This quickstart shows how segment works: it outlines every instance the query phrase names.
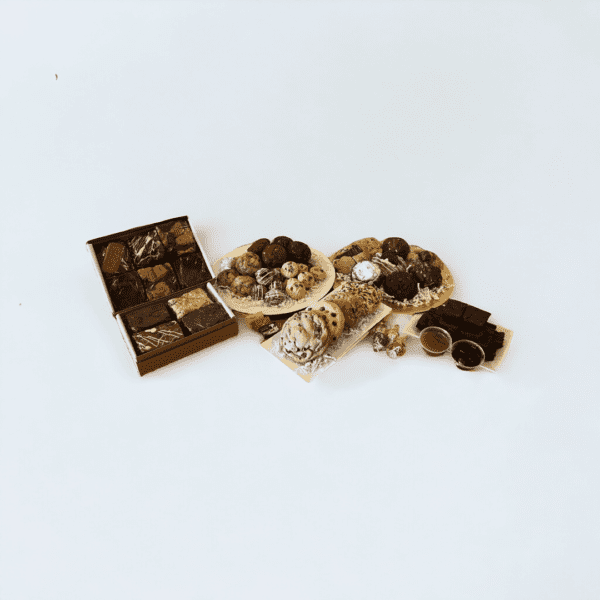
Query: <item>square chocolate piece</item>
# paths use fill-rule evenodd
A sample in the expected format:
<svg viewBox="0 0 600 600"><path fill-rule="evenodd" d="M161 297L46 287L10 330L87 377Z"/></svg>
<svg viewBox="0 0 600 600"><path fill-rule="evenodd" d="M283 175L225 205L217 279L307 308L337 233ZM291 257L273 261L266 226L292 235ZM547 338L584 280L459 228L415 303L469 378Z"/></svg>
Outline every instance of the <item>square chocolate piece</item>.
<svg viewBox="0 0 600 600"><path fill-rule="evenodd" d="M211 279L210 273L200 252L182 256L174 261L174 266L175 272L181 284L184 288L200 284Z"/></svg>
<svg viewBox="0 0 600 600"><path fill-rule="evenodd" d="M135 333L142 331L164 322L172 320L172 318L165 304L158 303L160 304L148 305L123 316L125 321L131 330Z"/></svg>
<svg viewBox="0 0 600 600"><path fill-rule="evenodd" d="M436 312L441 315L445 317L449 320L454 320L456 321L462 318L465 310L468 305L460 301L452 299L448 299L445 303L438 307Z"/></svg>
<svg viewBox="0 0 600 600"><path fill-rule="evenodd" d="M115 276L107 281L107 286L115 311L119 311L126 308L140 304L146 301L146 296L142 282L139 276L134 272L128 272Z"/></svg>
<svg viewBox="0 0 600 600"><path fill-rule="evenodd" d="M486 324L488 319L491 315L491 313L482 310L473 306L467 305L464 311L463 316L465 323L478 327L482 327Z"/></svg>
<svg viewBox="0 0 600 600"><path fill-rule="evenodd" d="M159 225L156 228L161 241L167 252L174 252L179 255L195 252L193 251L197 250L193 234L188 223L183 220L180 220Z"/></svg>
<svg viewBox="0 0 600 600"><path fill-rule="evenodd" d="M157 230L152 230L146 234L133 237L129 242L129 244L132 254L133 263L137 268L149 266L151 263L158 262L164 257L165 249L159 238Z"/></svg>
<svg viewBox="0 0 600 600"><path fill-rule="evenodd" d="M144 353L172 343L184 337L184 333L179 325L175 320L167 323L162 324L139 333L134 334L132 337L136 344L140 353Z"/></svg>
<svg viewBox="0 0 600 600"><path fill-rule="evenodd" d="M144 283L148 299L151 300L166 296L181 288L169 263L140 269L137 271Z"/></svg>
<svg viewBox="0 0 600 600"><path fill-rule="evenodd" d="M213 303L192 311L183 316L181 320L183 324L190 333L195 333L210 328L218 323L229 319L229 315L221 305L216 303Z"/></svg>
<svg viewBox="0 0 600 600"><path fill-rule="evenodd" d="M132 266L130 260L128 248L125 244L118 242L111 242L101 250L99 255L101 268L104 273L110 275L125 272L132 270Z"/></svg>
<svg viewBox="0 0 600 600"><path fill-rule="evenodd" d="M202 288L197 288L178 297L168 300L167 302L169 306L174 312L179 320L186 314L192 311L207 305L212 304L212 302L207 293Z"/></svg>

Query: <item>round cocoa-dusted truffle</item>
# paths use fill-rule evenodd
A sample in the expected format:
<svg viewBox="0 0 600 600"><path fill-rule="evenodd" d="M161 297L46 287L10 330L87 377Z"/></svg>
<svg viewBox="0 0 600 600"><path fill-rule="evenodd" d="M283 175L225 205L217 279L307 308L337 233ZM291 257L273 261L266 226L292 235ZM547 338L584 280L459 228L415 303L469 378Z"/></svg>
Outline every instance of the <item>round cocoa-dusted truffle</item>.
<svg viewBox="0 0 600 600"><path fill-rule="evenodd" d="M286 236L279 236L275 238L274 237L273 244L278 244L282 246L287 250L289 246L292 242L293 240L290 238Z"/></svg>
<svg viewBox="0 0 600 600"><path fill-rule="evenodd" d="M406 260L407 256L410 251L410 246L404 239L396 237L391 237L384 240L382 246L382 253L392 252L400 256Z"/></svg>
<svg viewBox="0 0 600 600"><path fill-rule="evenodd" d="M297 279L306 289L310 289L314 286L316 282L314 277L312 273L308 272L303 272L298 275Z"/></svg>
<svg viewBox="0 0 600 600"><path fill-rule="evenodd" d="M419 282L422 287L435 288L439 287L442 283L442 274L440 268L427 263L418 263L411 271L416 280Z"/></svg>
<svg viewBox="0 0 600 600"><path fill-rule="evenodd" d="M287 295L282 291L278 289L271 289L265 294L264 301L268 306L275 306L280 304L286 300Z"/></svg>
<svg viewBox="0 0 600 600"><path fill-rule="evenodd" d="M227 269L220 272L217 278L217 284L228 288L231 284L239 274L235 269Z"/></svg>
<svg viewBox="0 0 600 600"><path fill-rule="evenodd" d="M306 288L300 283L298 279L292 278L288 280L286 286L286 293L292 298L296 300L300 300L306 296Z"/></svg>
<svg viewBox="0 0 600 600"><path fill-rule="evenodd" d="M294 262L307 264L310 260L312 254L309 246L302 242L298 241L293 241L288 248L288 252L289 260L293 260Z"/></svg>
<svg viewBox="0 0 600 600"><path fill-rule="evenodd" d="M284 277L289 278L293 278L298 275L299 271L297 263L292 261L288 261L282 265L281 269L281 273Z"/></svg>
<svg viewBox="0 0 600 600"><path fill-rule="evenodd" d="M251 252L246 252L237 258L235 262L235 267L238 272L242 275L254 275L262 266L259 256Z"/></svg>
<svg viewBox="0 0 600 600"><path fill-rule="evenodd" d="M383 286L385 291L396 299L402 301L413 298L417 294L418 290L417 283L414 277L410 273L402 272L398 272L394 273L390 273L385 279Z"/></svg>
<svg viewBox="0 0 600 600"><path fill-rule="evenodd" d="M262 238L257 240L250 245L247 251L261 256L262 252L271 242L266 238Z"/></svg>
<svg viewBox="0 0 600 600"><path fill-rule="evenodd" d="M234 279L230 286L231 291L235 294L242 296L246 296L251 295L252 287L256 282L252 277L244 275L240 275Z"/></svg>
<svg viewBox="0 0 600 600"><path fill-rule="evenodd" d="M288 255L286 249L282 246L278 244L271 244L265 248L262 253L262 258L265 266L271 268L276 267L280 267L287 261Z"/></svg>
<svg viewBox="0 0 600 600"><path fill-rule="evenodd" d="M255 278L258 283L267 286L276 278L276 274L274 270L266 268L260 268L255 274Z"/></svg>

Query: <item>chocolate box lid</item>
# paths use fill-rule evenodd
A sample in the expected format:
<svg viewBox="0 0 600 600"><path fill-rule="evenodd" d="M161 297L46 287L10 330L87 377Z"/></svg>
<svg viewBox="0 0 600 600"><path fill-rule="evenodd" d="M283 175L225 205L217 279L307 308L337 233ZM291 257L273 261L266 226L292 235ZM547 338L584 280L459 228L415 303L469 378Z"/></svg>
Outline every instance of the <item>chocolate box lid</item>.
<svg viewBox="0 0 600 600"><path fill-rule="evenodd" d="M202 245L186 215L134 228L89 240L87 246L96 270L103 285L113 316L136 307L141 307L156 298L168 299L206 282L214 282L216 277Z"/></svg>

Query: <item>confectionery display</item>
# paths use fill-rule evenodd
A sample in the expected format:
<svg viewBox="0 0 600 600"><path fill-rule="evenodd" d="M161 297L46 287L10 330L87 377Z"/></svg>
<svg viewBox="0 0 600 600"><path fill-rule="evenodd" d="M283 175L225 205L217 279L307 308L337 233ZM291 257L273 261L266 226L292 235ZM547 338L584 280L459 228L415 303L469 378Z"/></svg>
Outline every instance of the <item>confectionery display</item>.
<svg viewBox="0 0 600 600"><path fill-rule="evenodd" d="M217 286L226 303L233 309L244 314L267 311L271 314L297 311L320 299L328 292L333 282L334 271L333 267L326 257L303 242L293 240L285 236L280 236L272 240L261 238L246 247L242 247L223 258L214 265L214 269L217 273ZM250 252L251 247L257 252Z"/></svg>
<svg viewBox="0 0 600 600"><path fill-rule="evenodd" d="M117 311L142 303L146 301L146 295L142 281L137 272L127 272L111 278L107 283L107 286L113 305Z"/></svg>
<svg viewBox="0 0 600 600"><path fill-rule="evenodd" d="M440 327L449 333L453 342L460 340L471 340L483 348L486 362L494 360L497 351L503 347L505 339L505 333L498 330L497 326L487 321L491 313L450 298L446 303L423 314L417 322L416 327L419 331L431 326Z"/></svg>
<svg viewBox="0 0 600 600"><path fill-rule="evenodd" d="M132 338L137 346L138 350L143 353L153 350L172 343L184 337L184 334L179 324L175 321L171 321L154 327L133 335Z"/></svg>
<svg viewBox="0 0 600 600"><path fill-rule="evenodd" d="M186 329L191 333L195 333L209 328L230 318L225 310L220 304L212 303L187 313L182 317L181 321Z"/></svg>
<svg viewBox="0 0 600 600"><path fill-rule="evenodd" d="M330 257L336 271L336 286L341 282L355 282L372 284L383 292L383 301L398 312L413 313L437 306L449 298L454 288L454 283L450 272L436 254L408 244L405 239L398 237L389 237L380 242L374 238L365 238L343 248Z"/></svg>
<svg viewBox="0 0 600 600"><path fill-rule="evenodd" d="M179 284L169 262L165 264L139 269L138 273L143 281L147 296L150 301L170 294L179 289Z"/></svg>

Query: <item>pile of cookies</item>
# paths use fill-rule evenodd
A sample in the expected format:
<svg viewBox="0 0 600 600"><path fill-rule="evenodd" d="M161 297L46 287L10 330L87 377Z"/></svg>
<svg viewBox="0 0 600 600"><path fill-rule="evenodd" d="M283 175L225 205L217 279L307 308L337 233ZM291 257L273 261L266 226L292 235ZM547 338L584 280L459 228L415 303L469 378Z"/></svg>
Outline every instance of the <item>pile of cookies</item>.
<svg viewBox="0 0 600 600"><path fill-rule="evenodd" d="M217 278L217 285L231 291L235 296L255 300L263 301L266 306L276 306L281 304L288 298L295 300L302 300L314 285L326 279L327 275L321 267L311 265L311 249L305 243L280 235L271 241L266 238L259 239L249 246L246 252L240 256L223 260Z"/></svg>
<svg viewBox="0 0 600 600"><path fill-rule="evenodd" d="M397 237L388 237L381 243L374 238L366 238L342 249L331 257L336 273L336 279L371 284L381 289L384 293L384 299L399 303L405 303L417 298L424 289L437 291L443 283L442 270L443 263L434 253L422 250L415 251L404 239Z"/></svg>
<svg viewBox="0 0 600 600"><path fill-rule="evenodd" d="M356 327L362 318L375 312L381 303L382 292L373 286L349 282L342 285L312 307L295 314L284 323L279 341L279 349L282 355L293 362L302 365L322 357L331 344L338 341L344 330Z"/></svg>

